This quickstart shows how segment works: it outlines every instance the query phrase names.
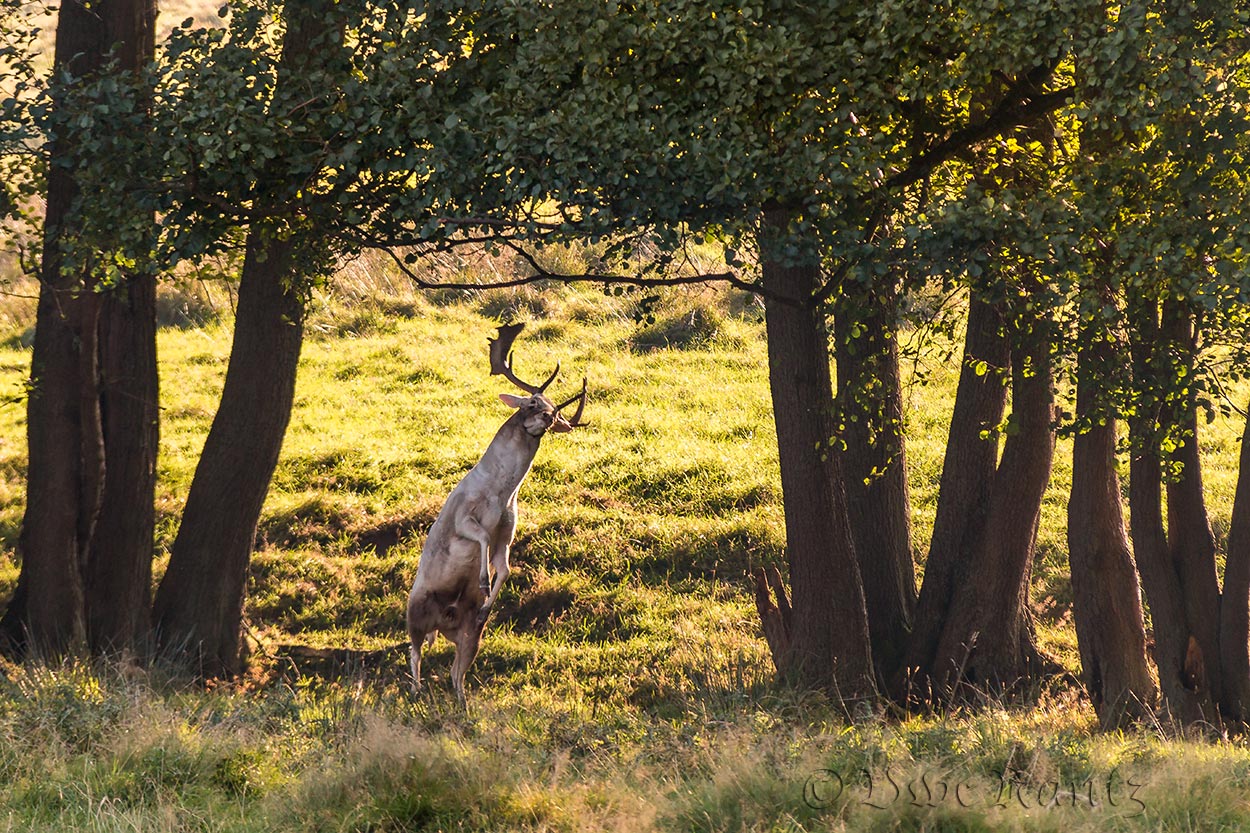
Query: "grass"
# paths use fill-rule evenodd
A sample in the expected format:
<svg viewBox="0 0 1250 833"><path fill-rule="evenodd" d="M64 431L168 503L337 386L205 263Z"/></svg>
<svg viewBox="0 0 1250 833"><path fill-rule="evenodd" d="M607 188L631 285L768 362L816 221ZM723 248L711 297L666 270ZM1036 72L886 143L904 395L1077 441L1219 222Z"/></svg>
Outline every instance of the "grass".
<svg viewBox="0 0 1250 833"><path fill-rule="evenodd" d="M1250 748L1242 741L1175 738L1157 728L1097 735L1091 708L1071 691L1050 691L1036 707L904 719L863 712L848 720L829 701L776 687L745 579L751 566L781 561L784 533L762 327L754 306L710 290L668 295L647 327L634 324L634 297L602 297L592 289L416 295L369 262L352 266L312 310L291 426L264 512L246 612L258 671L237 686L187 690L153 670L88 665L5 667L0 685L0 830L192 831L581 830L1132 831L1235 830L1250 826ZM403 605L425 532L449 490L474 462L508 412L495 396L506 388L486 376L486 336L504 315L530 321L515 350L518 373L539 377L559 358L565 368L557 396L590 377L589 429L546 439L522 494L514 569L469 679L470 712L459 713L447 688L450 647L440 640L427 661L434 685L417 699L404 688ZM223 379L230 342L229 301L182 287L163 288L167 309L195 308L196 316L168 316L159 336L163 387L157 573L161 573ZM921 551L930 529L956 369L935 359L906 396L915 539ZM1033 602L1042 641L1070 667L1076 667L1063 533L1070 444L1061 443L1042 521ZM0 406L0 599L17 577L12 554L24 498L24 406L18 399ZM1206 478L1216 530L1227 530L1240 425L1223 419L1205 430ZM30 325L16 303L0 310L0 391L19 394L30 354L13 335ZM374 652L372 663L331 678L289 658L289 644Z"/></svg>

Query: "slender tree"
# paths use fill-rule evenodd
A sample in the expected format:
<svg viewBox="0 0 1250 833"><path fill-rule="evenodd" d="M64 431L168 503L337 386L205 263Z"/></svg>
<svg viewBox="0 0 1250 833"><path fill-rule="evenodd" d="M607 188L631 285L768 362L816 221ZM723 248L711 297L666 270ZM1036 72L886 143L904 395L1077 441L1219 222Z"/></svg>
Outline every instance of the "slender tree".
<svg viewBox="0 0 1250 833"><path fill-rule="evenodd" d="M1073 597L1073 619L1076 627L1083 682L1103 728L1116 728L1150 713L1157 695L1149 670L1139 582L1123 514L1121 484L1116 465L1117 432L1114 413L1109 413L1098 386L1117 375L1108 365L1117 362L1117 346L1098 325L1083 326L1077 360L1077 417L1086 423L1073 440L1072 484L1069 502L1067 535Z"/></svg>
<svg viewBox="0 0 1250 833"><path fill-rule="evenodd" d="M787 556L792 587L793 614L789 629L788 655L776 658L781 672L809 685L831 687L845 701L876 694L865 604L840 470L841 458L829 445L835 432L825 313L814 299L821 284L818 253L809 251L791 259L770 253L789 236L793 215L780 207L765 210L761 238L764 283L770 289L764 305L769 348L769 378L777 430L787 535Z"/></svg>

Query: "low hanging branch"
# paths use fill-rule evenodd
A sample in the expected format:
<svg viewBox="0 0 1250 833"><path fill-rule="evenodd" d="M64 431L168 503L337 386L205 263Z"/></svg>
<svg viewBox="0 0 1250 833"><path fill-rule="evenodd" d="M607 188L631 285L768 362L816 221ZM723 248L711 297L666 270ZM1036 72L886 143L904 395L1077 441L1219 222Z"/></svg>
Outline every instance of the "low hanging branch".
<svg viewBox="0 0 1250 833"><path fill-rule="evenodd" d="M641 287L667 287L714 283L724 283L743 291L763 297L772 297L759 282L745 281L730 271L679 276L651 277L614 273L593 273L571 274L551 272L540 265L533 255L511 241L495 241L507 246L519 255L533 271L532 274L517 278L481 283L446 281L431 281L412 269L402 256L391 247L381 246L376 247L389 256L400 270L416 287L426 290L450 289L463 290L503 289L519 287L547 280L565 283L595 283Z"/></svg>

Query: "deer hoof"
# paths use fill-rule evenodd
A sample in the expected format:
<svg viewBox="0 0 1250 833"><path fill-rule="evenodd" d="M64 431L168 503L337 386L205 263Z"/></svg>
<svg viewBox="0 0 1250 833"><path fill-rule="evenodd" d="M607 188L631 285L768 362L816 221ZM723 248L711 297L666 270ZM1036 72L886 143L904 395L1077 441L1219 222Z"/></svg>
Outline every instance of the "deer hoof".
<svg viewBox="0 0 1250 833"><path fill-rule="evenodd" d="M476 624L479 628L484 625L489 615L491 608L489 605L483 605L483 607L478 611L476 619Z"/></svg>

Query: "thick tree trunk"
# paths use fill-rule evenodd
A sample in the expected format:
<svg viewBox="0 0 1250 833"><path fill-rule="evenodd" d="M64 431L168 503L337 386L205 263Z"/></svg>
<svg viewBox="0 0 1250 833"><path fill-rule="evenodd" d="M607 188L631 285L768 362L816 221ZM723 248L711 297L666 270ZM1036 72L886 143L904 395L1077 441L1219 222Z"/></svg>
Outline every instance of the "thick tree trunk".
<svg viewBox="0 0 1250 833"><path fill-rule="evenodd" d="M970 302L964 352L945 454L934 528L903 669L896 677L893 689L897 700L931 699L929 672L946 622L946 615L957 587L972 580L970 558L980 536L998 459L998 435L984 436L984 432L1001 423L1006 405L1007 391L1004 377L1011 360L1010 347L1002 331L1002 316L994 306L975 298Z"/></svg>
<svg viewBox="0 0 1250 833"><path fill-rule="evenodd" d="M1220 594L1215 560L1216 546L1205 506L1202 475L1198 446L1196 410L1190 408L1182 420L1185 436L1172 458L1181 468L1177 477L1169 480L1166 485L1169 553L1180 582L1186 617L1202 661L1207 692L1215 704L1223 701L1223 690L1220 666L1219 624Z"/></svg>
<svg viewBox="0 0 1250 833"><path fill-rule="evenodd" d="M1199 448L1196 398L1191 385L1183 399L1183 409L1179 414L1168 413L1169 425L1178 430L1180 443L1170 457L1179 472L1166 483L1168 545L1175 570L1180 581L1186 616L1195 645L1203 666L1207 693L1216 704L1222 700L1222 676L1220 672L1219 619L1220 592L1215 560L1216 546L1205 505ZM1197 345L1193 313L1182 304L1168 300L1162 306L1162 336L1168 346L1173 366L1179 363L1189 379L1193 377Z"/></svg>
<svg viewBox="0 0 1250 833"><path fill-rule="evenodd" d="M151 568L155 519L154 503L159 435L159 415L156 340L156 278L150 274L134 274L99 299L97 391L99 448L106 462L99 498L100 511L90 542L84 575L87 639L94 655L141 648L150 627ZM154 58L156 0L114 0L99 7L119 69L137 74Z"/></svg>
<svg viewBox="0 0 1250 833"><path fill-rule="evenodd" d="M1250 588L1250 419L1248 419L1242 437L1238 479L1228 538L1224 579L1220 611L1220 648L1224 687L1223 710L1228 717L1245 723L1250 720Z"/></svg>
<svg viewBox="0 0 1250 833"><path fill-rule="evenodd" d="M1153 654L1165 707L1174 718L1186 724L1216 718L1214 705L1204 687L1201 660L1191 647L1192 639L1185 612L1184 598L1171 556L1163 523L1161 465L1152 443L1155 433L1152 425L1139 426L1138 422L1150 420L1146 417L1130 420L1130 433L1134 439L1134 451L1130 466L1130 525L1134 550L1146 600L1150 610L1154 640Z"/></svg>
<svg viewBox="0 0 1250 833"><path fill-rule="evenodd" d="M1205 658L1188 619L1185 594L1164 526L1160 436L1166 425L1163 405L1158 400L1156 378L1171 378L1173 345L1165 344L1158 309L1147 304L1133 312L1134 338L1132 349L1134 384L1147 400L1128 420L1132 448L1129 491L1130 529L1142 587L1151 617L1154 640L1154 657L1164 706L1173 718L1185 724L1219 719L1206 681Z"/></svg>
<svg viewBox="0 0 1250 833"><path fill-rule="evenodd" d="M33 654L54 657L81 646L85 635L80 560L85 543L79 535L87 522L81 515L80 497L85 490L81 440L83 419L80 380L84 357L80 353L83 307L59 272L54 239L46 240L44 278L41 284L32 361L31 390L27 410L28 471L26 504L19 541L21 565L17 589L0 624L7 651L18 656ZM60 201L51 197L63 185L52 180L48 205L50 217Z"/></svg>
<svg viewBox="0 0 1250 833"><path fill-rule="evenodd" d="M954 692L967 685L978 691L1004 692L1039 673L1041 656L1034 643L1028 603L1033 555L1043 495L1049 480L1055 439L1053 386L1049 357L1049 341L1041 330L1041 322L1032 322L1033 332L1019 333L1012 359L1012 422L993 481L984 524L973 551L971 579L955 588L943 632L930 668L941 692Z"/></svg>
<svg viewBox="0 0 1250 833"><path fill-rule="evenodd" d="M250 235L240 283L233 343L221 400L195 474L167 570L156 595L154 613L159 648L168 656L185 655L204 678L236 676L242 669L241 626L247 573L258 521L290 417L303 330L304 300L291 269L292 243L264 236L255 231Z"/></svg>
<svg viewBox="0 0 1250 833"><path fill-rule="evenodd" d="M92 441L95 352L95 304L84 296L84 275L63 272L61 239L70 234L70 211L79 189L64 166L49 165L45 229L27 419L28 460L27 501L19 542L21 566L17 591L0 623L0 636L10 652L59 655L82 644L85 634L81 564L98 505L83 504L98 495L99 462ZM73 0L62 4L58 16L54 64L56 71L81 76L98 68L107 46L96 12ZM51 150L54 159L68 151L55 141Z"/></svg>
<svg viewBox="0 0 1250 833"><path fill-rule="evenodd" d="M104 299L100 323L102 433L107 466L101 508L85 573L87 632L93 654L141 648L150 628L153 541L155 522L154 498L159 437L159 415L155 317L156 281L152 276L134 276L112 295Z"/></svg>
<svg viewBox="0 0 1250 833"><path fill-rule="evenodd" d="M842 459L850 524L866 600L871 646L879 680L885 686L902 666L916 604L916 589L911 540L911 511L906 468L902 390L898 356L896 314L897 288L883 287L876 290L848 290L838 302L836 337L839 415L843 423L842 437L846 444Z"/></svg>
<svg viewBox="0 0 1250 833"><path fill-rule="evenodd" d="M813 254L800 261L774 254L788 230L790 215L783 209L767 209L760 232L764 284L770 293L765 306L771 391L779 448L792 598L788 654L777 662L785 675L804 685L828 688L845 701L876 694L864 596L850 530L838 456L829 445L834 433L828 335L823 312L812 300L820 284L819 259Z"/></svg>
<svg viewBox="0 0 1250 833"><path fill-rule="evenodd" d="M1104 366L1113 359L1113 347L1096 334L1086 331L1078 354L1077 415L1091 419L1094 426L1074 439L1072 484L1068 509L1068 538L1074 617L1082 666L1082 678L1103 729L1117 728L1152 712L1156 691L1149 669L1139 585L1124 521L1119 477L1115 467L1116 433L1114 417L1104 411L1098 397L1099 382L1107 377Z"/></svg>

